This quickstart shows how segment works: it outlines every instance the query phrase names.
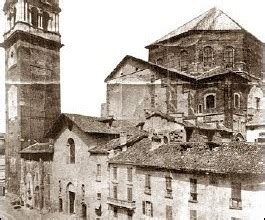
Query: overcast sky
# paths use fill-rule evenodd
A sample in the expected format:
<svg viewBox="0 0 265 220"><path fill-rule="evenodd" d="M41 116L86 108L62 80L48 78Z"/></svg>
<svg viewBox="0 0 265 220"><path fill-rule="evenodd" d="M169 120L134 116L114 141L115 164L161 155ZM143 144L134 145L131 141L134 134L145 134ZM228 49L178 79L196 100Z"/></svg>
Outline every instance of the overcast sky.
<svg viewBox="0 0 265 220"><path fill-rule="evenodd" d="M125 55L129 54L143 59L147 59L147 51L144 47L159 38L206 11L215 6L219 8L235 20L250 32L264 42L265 40L265 30L264 26L265 16L265 4L264 0L253 0L249 1L235 0L182 0L136 0L132 1L126 0L98 0L94 1L86 0L61 0L61 5L62 10L61 17L60 30L62 37L62 42L65 46L61 49L61 84L62 112L78 113L88 115L100 115L100 104L105 101L105 88L104 79L114 68ZM0 132L5 132L5 124L4 65L4 52L2 48L0 51ZM5 22L2 10L0 16L0 32L3 36ZM0 0L1 9L5 0Z"/></svg>

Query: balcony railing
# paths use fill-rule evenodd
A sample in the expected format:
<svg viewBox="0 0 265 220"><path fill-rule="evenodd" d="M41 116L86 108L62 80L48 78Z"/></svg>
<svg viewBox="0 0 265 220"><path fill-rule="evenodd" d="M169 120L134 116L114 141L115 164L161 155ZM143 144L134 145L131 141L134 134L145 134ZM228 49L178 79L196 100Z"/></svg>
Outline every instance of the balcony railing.
<svg viewBox="0 0 265 220"><path fill-rule="evenodd" d="M196 203L198 202L197 197L198 194L196 193L190 193L190 197L189 202Z"/></svg>
<svg viewBox="0 0 265 220"><path fill-rule="evenodd" d="M242 203L241 199L234 198L230 198L230 209L242 209Z"/></svg>
<svg viewBox="0 0 265 220"><path fill-rule="evenodd" d="M109 197L107 199L107 203L111 205L125 208L130 209L135 209L136 207L135 201L130 201L117 199Z"/></svg>

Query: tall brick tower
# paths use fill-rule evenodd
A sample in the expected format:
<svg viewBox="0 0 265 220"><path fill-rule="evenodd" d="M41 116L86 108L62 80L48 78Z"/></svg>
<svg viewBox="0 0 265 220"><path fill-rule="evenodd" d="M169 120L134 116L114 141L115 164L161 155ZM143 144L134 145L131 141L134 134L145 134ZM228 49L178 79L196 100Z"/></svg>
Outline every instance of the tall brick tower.
<svg viewBox="0 0 265 220"><path fill-rule="evenodd" d="M6 186L9 193L19 195L19 190L21 167L20 151L34 142L41 142L45 141L44 136L51 125L60 113L60 55L61 41L59 31L59 15L60 11L59 4L59 0L6 0L4 7L4 11L6 18L6 30L4 34L4 41L2 45L5 49L6 81L6 180Z"/></svg>

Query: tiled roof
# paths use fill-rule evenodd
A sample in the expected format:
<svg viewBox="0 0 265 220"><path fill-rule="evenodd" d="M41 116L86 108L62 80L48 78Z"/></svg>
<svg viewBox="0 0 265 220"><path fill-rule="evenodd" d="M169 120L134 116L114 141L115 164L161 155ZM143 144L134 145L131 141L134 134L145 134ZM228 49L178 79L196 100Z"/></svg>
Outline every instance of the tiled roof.
<svg viewBox="0 0 265 220"><path fill-rule="evenodd" d="M175 69L171 68L164 67L144 60L127 55L117 66L107 77L104 82L107 82L112 79L116 72L126 61L126 60L131 59L137 62L143 63L146 65L151 69L153 69L157 70L162 73L170 73L174 75L176 75L187 80L195 82L217 76L228 74L234 74L242 77L248 80L255 79L259 79L243 71L229 70L218 67L219 68L214 68L210 70L203 72L197 74L199 75L195 76L189 73L179 71Z"/></svg>
<svg viewBox="0 0 265 220"><path fill-rule="evenodd" d="M121 146L120 144L120 140L121 139L117 138L110 141L106 144L101 146L100 145L93 148L88 151L91 153L99 153L106 154L111 150L116 149L116 148ZM129 136L126 143L126 147L127 145L128 147L148 136L146 132L142 131Z"/></svg>
<svg viewBox="0 0 265 220"><path fill-rule="evenodd" d="M222 11L216 8L212 8L203 14L190 21L182 26L166 35L153 43L149 46L165 41L169 39L190 31L210 31L214 30L218 31L237 30L244 30L244 28L242 27L235 21L227 15Z"/></svg>
<svg viewBox="0 0 265 220"><path fill-rule="evenodd" d="M54 152L54 149L52 144L48 143L36 143L32 145L31 145L28 147L20 151L21 154L26 154L30 153L32 154L37 153L35 154L39 153L37 154L44 153L48 153L50 154Z"/></svg>
<svg viewBox="0 0 265 220"><path fill-rule="evenodd" d="M166 68L162 66L137 58L129 55L126 55L122 60L108 76L106 77L105 82L107 82L112 79L112 78L115 74L117 70L123 66L126 62L126 61L130 59L140 63L144 64L153 69L156 69L160 71L160 72L164 72L168 73L169 72L175 74L176 74L187 79L195 80L194 79L196 78L190 74L183 72L178 71L172 68Z"/></svg>
<svg viewBox="0 0 265 220"><path fill-rule="evenodd" d="M125 152L121 152L116 156L110 160L110 163L121 164L125 164L129 163L137 166L169 169L181 172L207 172L229 174L237 173L238 174L265 174L265 146L256 144L236 143L223 144L197 143L180 143L164 145L154 150L151 150L151 142L147 137L129 148Z"/></svg>
<svg viewBox="0 0 265 220"><path fill-rule="evenodd" d="M117 121L113 120L100 117L95 117L87 116L76 114L62 113L58 118L50 130L46 135L48 137L55 137L62 128L64 124L68 124L68 125L72 123L74 124L84 132L87 133L110 134L119 134L123 128L124 126L128 125L128 122L121 121ZM109 122L111 120L112 125L114 126L109 126Z"/></svg>

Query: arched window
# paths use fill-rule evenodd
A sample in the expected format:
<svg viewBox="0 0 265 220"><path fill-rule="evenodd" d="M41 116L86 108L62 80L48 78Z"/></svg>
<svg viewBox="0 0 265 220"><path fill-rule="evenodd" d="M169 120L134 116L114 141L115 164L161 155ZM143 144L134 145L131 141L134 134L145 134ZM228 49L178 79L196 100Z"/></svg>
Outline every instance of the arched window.
<svg viewBox="0 0 265 220"><path fill-rule="evenodd" d="M180 56L180 65L181 71L187 71L188 69L188 52L186 50L182 50L184 51L181 51Z"/></svg>
<svg viewBox="0 0 265 220"><path fill-rule="evenodd" d="M216 99L215 94L209 94L205 96L205 109L211 109L215 108L216 103L214 102L216 102L215 97Z"/></svg>
<svg viewBox="0 0 265 220"><path fill-rule="evenodd" d="M38 12L37 8L33 7L31 10L31 22L32 26L37 28L38 26Z"/></svg>
<svg viewBox="0 0 265 220"><path fill-rule="evenodd" d="M207 67L211 67L213 64L213 57L214 59L213 52L213 48L209 46L206 46L204 49L203 54L203 58L204 66Z"/></svg>
<svg viewBox="0 0 265 220"><path fill-rule="evenodd" d="M69 158L69 162L72 164L76 163L75 162L75 144L73 139L71 138L69 138L68 141L69 151L70 153Z"/></svg>
<svg viewBox="0 0 265 220"><path fill-rule="evenodd" d="M44 30L48 30L48 26L50 17L48 13L46 12L43 13L42 21L42 25Z"/></svg>
<svg viewBox="0 0 265 220"><path fill-rule="evenodd" d="M234 107L236 108L240 108L240 95L237 93L235 93L234 96Z"/></svg>
<svg viewBox="0 0 265 220"><path fill-rule="evenodd" d="M224 61L227 68L232 68L234 65L234 48L230 46L226 48L224 52Z"/></svg>

